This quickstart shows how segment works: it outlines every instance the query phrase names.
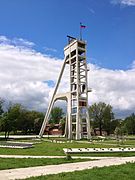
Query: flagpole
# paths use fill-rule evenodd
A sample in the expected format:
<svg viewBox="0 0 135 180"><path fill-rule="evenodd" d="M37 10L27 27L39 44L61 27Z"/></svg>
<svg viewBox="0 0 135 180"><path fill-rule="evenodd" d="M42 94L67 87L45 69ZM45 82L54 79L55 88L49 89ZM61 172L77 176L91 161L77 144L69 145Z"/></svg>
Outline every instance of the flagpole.
<svg viewBox="0 0 135 180"><path fill-rule="evenodd" d="M82 31L81 24L83 23L80 23L80 40L82 40Z"/></svg>

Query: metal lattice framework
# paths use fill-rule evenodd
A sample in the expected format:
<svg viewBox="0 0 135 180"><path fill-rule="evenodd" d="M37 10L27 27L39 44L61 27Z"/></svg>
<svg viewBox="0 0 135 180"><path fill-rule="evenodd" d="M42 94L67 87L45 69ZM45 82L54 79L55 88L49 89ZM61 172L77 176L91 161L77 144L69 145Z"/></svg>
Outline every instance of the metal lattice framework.
<svg viewBox="0 0 135 180"><path fill-rule="evenodd" d="M69 39L68 44L64 49L65 58L55 89L51 100L46 113L42 126L40 131L39 136L42 137L48 121L49 121L49 117L55 101L59 99L68 101L67 102L67 114L66 123L65 134L68 139L74 139L78 140L83 138L87 138L90 139L90 123L88 109L88 91L89 93L87 82L87 71L88 73L86 58L86 42L81 40L78 40L69 36L68 35ZM68 65L70 70L70 91L67 93L61 94L57 94L57 90L58 88L66 65Z"/></svg>

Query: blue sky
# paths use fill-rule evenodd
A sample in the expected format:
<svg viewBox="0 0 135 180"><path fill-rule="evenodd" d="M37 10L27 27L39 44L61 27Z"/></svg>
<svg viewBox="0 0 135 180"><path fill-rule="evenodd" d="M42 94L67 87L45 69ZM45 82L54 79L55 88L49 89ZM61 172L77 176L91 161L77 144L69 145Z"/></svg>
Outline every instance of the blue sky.
<svg viewBox="0 0 135 180"><path fill-rule="evenodd" d="M88 86L93 89L89 96L89 105L100 102L101 101L112 105L117 117L125 117L135 111L135 82L135 55L135 0L0 0L0 82L1 86L0 91L0 97L8 101L15 103L20 103L26 107L34 110L45 111L54 90L54 86L57 80L64 58L63 49L67 42L67 35L70 35L79 38L80 22L87 26L83 31L83 37L87 42L87 54L88 66L90 70L88 76ZM69 71L65 71L60 89L63 93L69 91Z"/></svg>
<svg viewBox="0 0 135 180"><path fill-rule="evenodd" d="M87 51L88 61L99 65L106 68L113 69L129 69L135 59L135 5L129 5L127 0L127 4L123 5L121 0L116 1L108 0L71 0L0 0L0 35L3 35L9 38L14 38L16 37L26 39L35 43L35 49L43 53L47 53L51 55L63 59L63 48L67 42L66 35L71 35L79 38L79 23L82 22L88 27L83 30L83 35L84 39L88 41Z"/></svg>

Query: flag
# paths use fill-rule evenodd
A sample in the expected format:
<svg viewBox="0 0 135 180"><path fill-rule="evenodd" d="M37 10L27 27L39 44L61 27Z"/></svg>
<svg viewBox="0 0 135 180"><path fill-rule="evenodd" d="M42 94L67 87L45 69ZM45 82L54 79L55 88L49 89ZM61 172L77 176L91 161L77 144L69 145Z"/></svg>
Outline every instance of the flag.
<svg viewBox="0 0 135 180"><path fill-rule="evenodd" d="M81 23L80 24L80 28L86 28L86 26Z"/></svg>

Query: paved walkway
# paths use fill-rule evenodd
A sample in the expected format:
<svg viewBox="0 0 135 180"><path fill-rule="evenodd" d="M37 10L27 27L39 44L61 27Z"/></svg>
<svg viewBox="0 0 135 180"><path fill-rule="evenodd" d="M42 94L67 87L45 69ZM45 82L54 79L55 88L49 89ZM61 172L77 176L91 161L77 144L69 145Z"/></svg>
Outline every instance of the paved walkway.
<svg viewBox="0 0 135 180"><path fill-rule="evenodd" d="M39 156L25 155L0 155L0 158L66 158L66 156ZM115 158L113 157L99 157L85 156L72 156L73 159L79 159L77 158L84 159L102 159Z"/></svg>
<svg viewBox="0 0 135 180"><path fill-rule="evenodd" d="M39 135L9 135L9 138L11 138L15 139L13 138L17 139L20 138L18 139L32 138L39 138L40 139ZM56 137L54 138L59 137L65 137L63 136L53 135L49 135L49 137ZM5 138L5 136L4 135L0 135L0 138ZM43 137L47 137L48 139L48 135L43 135Z"/></svg>
<svg viewBox="0 0 135 180"><path fill-rule="evenodd" d="M23 179L34 176L38 176L52 174L56 174L64 172L70 172L82 170L87 169L91 169L94 167L101 167L114 165L118 165L123 164L127 162L135 162L135 157L116 157L114 158L103 159L99 160L91 161L84 162L72 163L56 165L41 166L35 167L23 168L7 170L1 170L0 173L0 180L8 180Z"/></svg>

